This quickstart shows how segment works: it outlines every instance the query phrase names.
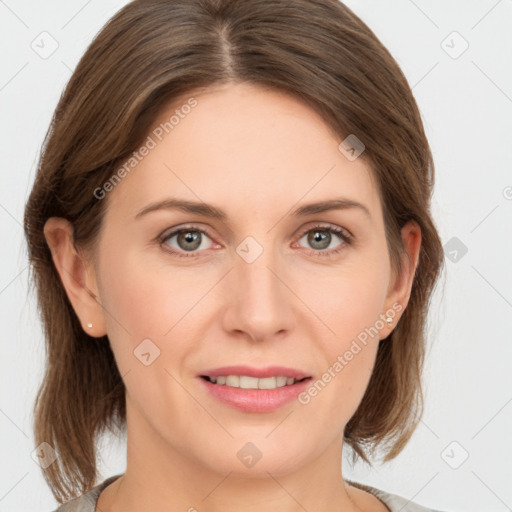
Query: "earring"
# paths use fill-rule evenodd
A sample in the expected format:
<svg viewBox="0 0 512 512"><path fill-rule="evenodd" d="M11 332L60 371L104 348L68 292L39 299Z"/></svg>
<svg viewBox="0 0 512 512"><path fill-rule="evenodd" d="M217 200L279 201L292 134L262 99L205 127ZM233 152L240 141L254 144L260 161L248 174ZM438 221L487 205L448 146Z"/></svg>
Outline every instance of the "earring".
<svg viewBox="0 0 512 512"><path fill-rule="evenodd" d="M93 325L90 321L87 325L88 328L92 328L93 326Z"/></svg>
<svg viewBox="0 0 512 512"><path fill-rule="evenodd" d="M391 327L392 321L393 323L393 319L391 317L387 317L386 320L387 324L388 322L388 327Z"/></svg>

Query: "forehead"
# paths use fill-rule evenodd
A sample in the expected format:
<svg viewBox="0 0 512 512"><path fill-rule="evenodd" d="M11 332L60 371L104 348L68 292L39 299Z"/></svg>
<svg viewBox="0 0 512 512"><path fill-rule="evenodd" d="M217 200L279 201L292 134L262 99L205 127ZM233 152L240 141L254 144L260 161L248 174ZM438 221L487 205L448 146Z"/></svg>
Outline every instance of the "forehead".
<svg viewBox="0 0 512 512"><path fill-rule="evenodd" d="M290 95L251 84L225 84L216 87L180 96L160 112L147 136L146 145L151 147L115 189L110 198L115 208L123 208L134 215L147 204L171 196L220 205L230 215L236 212L239 217L247 210L259 215L278 209L282 212L299 203L341 196L356 200L367 205L370 211L380 207L369 164L361 157L351 162L338 148L341 140L312 108Z"/></svg>

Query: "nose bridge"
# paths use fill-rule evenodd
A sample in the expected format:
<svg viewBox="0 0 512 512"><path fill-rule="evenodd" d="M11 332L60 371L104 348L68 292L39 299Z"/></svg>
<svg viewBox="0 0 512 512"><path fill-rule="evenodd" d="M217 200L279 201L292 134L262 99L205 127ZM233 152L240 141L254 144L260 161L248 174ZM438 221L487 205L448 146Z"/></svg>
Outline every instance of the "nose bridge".
<svg viewBox="0 0 512 512"><path fill-rule="evenodd" d="M276 269L279 265L277 252L273 250L269 244L263 247L260 243L258 247L253 240L248 240L239 245L237 252L240 257L236 264L236 278L240 285L241 297L247 298L249 303L253 302L261 308L267 304L270 308L273 303L277 298L283 292L279 288L283 286L275 276Z"/></svg>
<svg viewBox="0 0 512 512"><path fill-rule="evenodd" d="M254 338L263 338L271 336L280 330L290 327L288 323L290 316L290 293L281 281L287 282L285 276L279 276L283 267L279 258L279 252L269 246L265 247L254 239L247 238L237 248L237 253L230 283L231 311L229 317L233 323L230 327L246 332Z"/></svg>

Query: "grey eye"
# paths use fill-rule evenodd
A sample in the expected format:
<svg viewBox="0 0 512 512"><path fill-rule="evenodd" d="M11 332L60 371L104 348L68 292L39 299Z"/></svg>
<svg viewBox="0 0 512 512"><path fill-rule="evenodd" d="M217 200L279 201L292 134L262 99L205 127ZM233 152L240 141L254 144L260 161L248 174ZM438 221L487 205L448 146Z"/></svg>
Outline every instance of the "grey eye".
<svg viewBox="0 0 512 512"><path fill-rule="evenodd" d="M192 229L183 229L177 230L170 234L165 238L164 242L177 251L192 252L196 251L199 249L204 249L209 248L204 246L205 240L209 238L207 234L200 230L196 229ZM176 243L171 243L172 239L176 239Z"/></svg>
<svg viewBox="0 0 512 512"><path fill-rule="evenodd" d="M335 233L332 229L326 228L314 228L305 233L301 239L302 241L305 237L308 245L313 249L320 251L325 250L330 248L331 242L335 241L333 235L339 239L343 241L341 235Z"/></svg>

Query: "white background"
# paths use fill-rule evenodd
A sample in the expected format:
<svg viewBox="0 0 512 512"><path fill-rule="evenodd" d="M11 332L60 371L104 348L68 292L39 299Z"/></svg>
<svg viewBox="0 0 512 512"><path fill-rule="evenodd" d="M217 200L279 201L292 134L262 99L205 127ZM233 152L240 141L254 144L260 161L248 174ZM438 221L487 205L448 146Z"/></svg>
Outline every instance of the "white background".
<svg viewBox="0 0 512 512"><path fill-rule="evenodd" d="M360 464L353 468L344 460L344 476L402 495L418 503L445 511L500 512L512 509L512 371L512 153L512 0L431 1L421 0L351 0L346 3L368 24L402 66L420 107L436 165L436 185L432 210L444 244L455 237L469 249L455 263L446 257L446 271L437 290L430 317L429 353L425 371L426 413L407 449L395 461L369 469ZM2 334L0 416L1 447L0 468L0 511L52 511L57 505L42 477L42 469L33 461L32 405L43 372L43 339L34 296L28 294L26 250L22 230L23 208L33 180L40 147L57 101L77 62L96 33L126 1L33 1L1 0L0 5L1 70L0 80L1 150L0 224L1 230L0 302ZM103 439L100 466L103 478L125 471L125 440ZM55 52L44 60L30 46L46 30L59 44ZM465 39L470 46L459 56Z"/></svg>

